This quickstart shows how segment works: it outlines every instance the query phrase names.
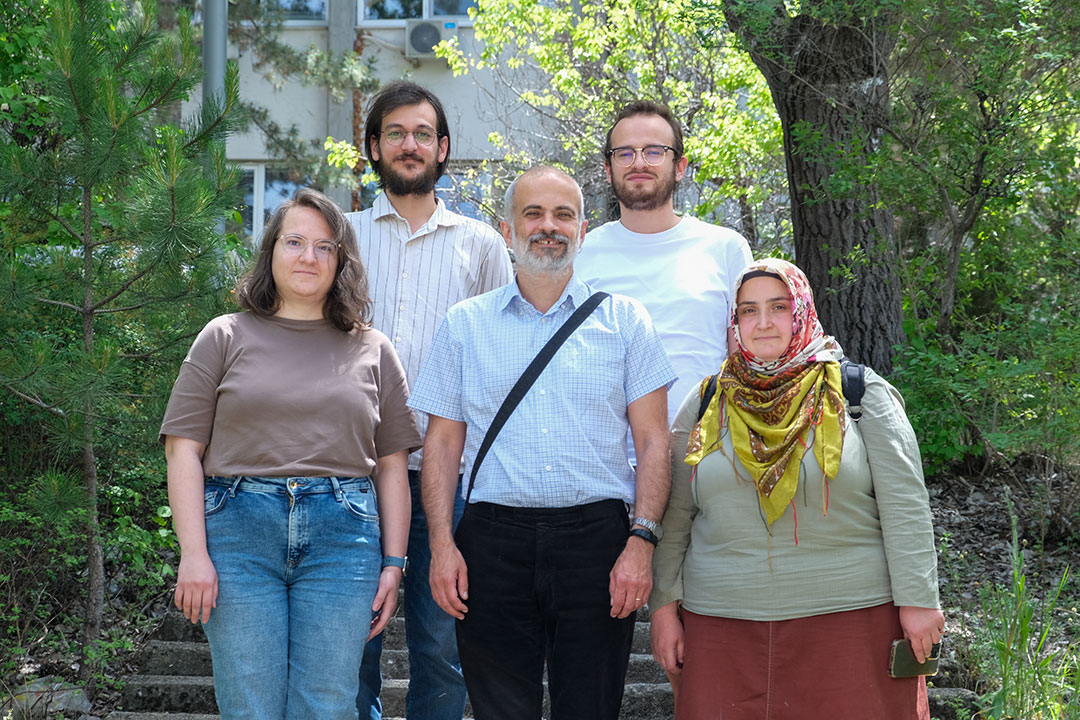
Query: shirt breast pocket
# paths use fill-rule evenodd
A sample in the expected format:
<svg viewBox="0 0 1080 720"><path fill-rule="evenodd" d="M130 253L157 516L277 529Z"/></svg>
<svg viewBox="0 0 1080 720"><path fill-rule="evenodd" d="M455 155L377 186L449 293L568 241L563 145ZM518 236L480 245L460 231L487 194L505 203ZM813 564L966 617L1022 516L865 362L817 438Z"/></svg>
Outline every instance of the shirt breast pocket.
<svg viewBox="0 0 1080 720"><path fill-rule="evenodd" d="M573 408L583 413L593 409L599 410L598 404L606 402L615 410L625 411L625 398L624 387L626 356L621 340L614 332L604 328L579 328L578 332L571 336L555 356L559 369L558 381L562 386L557 389L567 397Z"/></svg>

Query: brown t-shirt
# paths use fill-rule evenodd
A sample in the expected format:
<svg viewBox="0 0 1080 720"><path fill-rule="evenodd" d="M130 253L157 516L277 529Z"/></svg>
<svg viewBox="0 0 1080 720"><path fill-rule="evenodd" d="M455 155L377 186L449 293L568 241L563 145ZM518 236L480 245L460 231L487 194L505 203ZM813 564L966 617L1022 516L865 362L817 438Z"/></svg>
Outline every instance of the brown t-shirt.
<svg viewBox="0 0 1080 720"><path fill-rule="evenodd" d="M202 330L192 346L176 380L160 432L208 444L202 461L205 475L288 477L363 477L373 473L376 458L402 450L414 451L422 443L407 405L408 391L403 369L387 337L375 330L341 332L324 320L304 321L237 313L217 317Z"/></svg>

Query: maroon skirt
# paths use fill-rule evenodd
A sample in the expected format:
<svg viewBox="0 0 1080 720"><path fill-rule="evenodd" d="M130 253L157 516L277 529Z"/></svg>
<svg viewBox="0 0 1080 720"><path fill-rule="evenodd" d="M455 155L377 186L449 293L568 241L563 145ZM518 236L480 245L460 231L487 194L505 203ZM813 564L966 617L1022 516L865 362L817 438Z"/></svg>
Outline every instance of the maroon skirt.
<svg viewBox="0 0 1080 720"><path fill-rule="evenodd" d="M751 621L699 615L684 610L685 642L684 666L676 706L676 720L930 720L924 678L891 678L887 672L892 640L903 637L896 606L891 603L864 609L782 621Z"/></svg>

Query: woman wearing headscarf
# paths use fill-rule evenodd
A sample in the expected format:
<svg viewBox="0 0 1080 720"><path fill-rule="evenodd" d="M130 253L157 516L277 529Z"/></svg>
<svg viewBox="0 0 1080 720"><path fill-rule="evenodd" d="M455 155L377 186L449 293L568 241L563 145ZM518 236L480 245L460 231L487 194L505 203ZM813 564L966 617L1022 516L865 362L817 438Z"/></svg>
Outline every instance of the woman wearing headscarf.
<svg viewBox="0 0 1080 720"><path fill-rule="evenodd" d="M927 657L945 627L938 600L934 538L917 442L898 393L888 382L867 368L861 420L854 422L848 413L841 382L842 349L820 326L807 279L795 265L775 258L751 263L739 276L731 321L738 349L723 365L709 399L709 377L684 400L672 429L672 490L654 563L654 588L650 599L653 655L678 685L676 720L929 720L924 677L890 677L889 666L892 641L907 637L918 661Z"/></svg>
<svg viewBox="0 0 1080 720"><path fill-rule="evenodd" d="M191 622L203 622L212 654L215 692L222 720L356 720L361 657L365 640L382 631L393 614L404 567L410 514L407 455L421 443L410 409L404 371L388 339L369 326L367 283L352 227L334 202L317 191L302 188L269 219L255 265L237 284L236 299L244 311L214 318L198 335L179 371L161 429L167 459L169 500L181 552L174 601Z"/></svg>

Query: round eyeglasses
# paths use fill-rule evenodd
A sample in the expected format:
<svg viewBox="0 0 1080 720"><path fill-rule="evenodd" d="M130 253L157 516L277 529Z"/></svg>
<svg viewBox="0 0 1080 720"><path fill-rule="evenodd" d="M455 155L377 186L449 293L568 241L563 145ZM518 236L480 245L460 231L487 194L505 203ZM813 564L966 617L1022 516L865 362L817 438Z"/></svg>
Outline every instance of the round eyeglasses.
<svg viewBox="0 0 1080 720"><path fill-rule="evenodd" d="M431 146L437 138L438 134L429 130L406 131L398 130L390 130L380 132L382 138L391 146L399 146L403 144L407 136L411 135L416 144L422 146Z"/></svg>
<svg viewBox="0 0 1080 720"><path fill-rule="evenodd" d="M674 151L674 147L663 145L648 145L643 147L636 148L627 146L616 147L609 150L606 155L614 165L620 167L629 167L633 164L638 153L640 153L644 162L648 165L654 166L661 164L664 160L668 151Z"/></svg>
<svg viewBox="0 0 1080 720"><path fill-rule="evenodd" d="M330 240L319 240L312 243L307 242L302 236L291 234L279 237L279 242L284 253L289 256L300 256L304 254L308 247L312 247L315 257L320 260L325 260L336 254L338 243Z"/></svg>

